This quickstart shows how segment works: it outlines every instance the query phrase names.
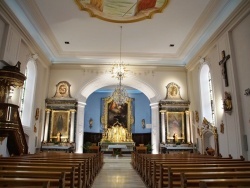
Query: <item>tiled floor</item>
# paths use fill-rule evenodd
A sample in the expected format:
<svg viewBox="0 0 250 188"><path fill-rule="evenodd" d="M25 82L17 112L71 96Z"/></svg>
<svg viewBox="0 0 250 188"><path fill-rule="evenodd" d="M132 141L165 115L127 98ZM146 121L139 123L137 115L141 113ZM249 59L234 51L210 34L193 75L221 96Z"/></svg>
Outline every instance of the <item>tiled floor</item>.
<svg viewBox="0 0 250 188"><path fill-rule="evenodd" d="M93 182L92 188L146 188L145 184L144 183L141 178L133 168L131 164L130 165L131 160L131 156L126 154L122 157L117 158L113 157L112 158L110 154L105 154L104 157L104 164L101 170L95 179L94 184Z"/></svg>

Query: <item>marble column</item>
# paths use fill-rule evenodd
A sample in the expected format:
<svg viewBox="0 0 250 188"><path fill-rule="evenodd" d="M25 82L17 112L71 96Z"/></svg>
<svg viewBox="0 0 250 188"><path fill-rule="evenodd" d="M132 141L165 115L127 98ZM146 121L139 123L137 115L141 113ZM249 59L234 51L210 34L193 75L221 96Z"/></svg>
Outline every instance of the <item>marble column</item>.
<svg viewBox="0 0 250 188"><path fill-rule="evenodd" d="M185 111L186 117L186 127L187 139L187 143L190 143L191 140L190 135L190 112L189 111Z"/></svg>
<svg viewBox="0 0 250 188"><path fill-rule="evenodd" d="M151 108L151 112L152 116L151 115L152 123L151 140L152 150L153 148L152 153L154 154L158 154L160 149L159 146L160 148L160 140L159 136L160 138L159 121L159 107L158 103L152 103L150 104Z"/></svg>
<svg viewBox="0 0 250 188"><path fill-rule="evenodd" d="M86 104L87 103L82 102L78 102L77 118L76 135L76 153L83 153L83 142L84 126L84 111Z"/></svg>
<svg viewBox="0 0 250 188"><path fill-rule="evenodd" d="M75 129L74 131L75 118L75 114L76 110L72 109L70 111L71 115L70 128L70 141L69 139L70 143L74 142L74 135L75 131L74 133Z"/></svg>
<svg viewBox="0 0 250 188"><path fill-rule="evenodd" d="M166 143L166 135L165 122L165 118L166 110L162 110L160 111L161 115L161 136L162 134L161 139L161 143Z"/></svg>
<svg viewBox="0 0 250 188"><path fill-rule="evenodd" d="M44 134L43 141L45 142L49 141L47 140L48 138L48 136L49 122L51 110L50 109L46 109L45 112L46 112L45 123Z"/></svg>

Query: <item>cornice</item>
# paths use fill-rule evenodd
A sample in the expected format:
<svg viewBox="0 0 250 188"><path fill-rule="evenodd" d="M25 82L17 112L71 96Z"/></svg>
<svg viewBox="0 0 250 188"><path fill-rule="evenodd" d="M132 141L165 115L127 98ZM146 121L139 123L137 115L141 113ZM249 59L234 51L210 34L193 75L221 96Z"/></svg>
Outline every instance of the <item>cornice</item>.
<svg viewBox="0 0 250 188"><path fill-rule="evenodd" d="M204 31L204 28L210 23L212 18L210 16L206 16L212 12L214 13L218 7L221 1L215 0L213 0L209 2L208 8L205 9L199 18L196 22L194 26L185 39L185 40L178 51L176 56L181 57L183 57L183 54L185 54L187 49L189 49L188 46L193 45L194 45L192 41L197 41L197 38L201 36Z"/></svg>
<svg viewBox="0 0 250 188"><path fill-rule="evenodd" d="M109 71L110 68L111 70L112 64L104 64L106 65L100 64L94 64L96 65L90 64L83 65L75 64L54 64L49 68L52 70L102 70ZM127 69L131 71L152 71L163 72L172 71L185 72L187 71L185 67L183 66L159 66L153 65L143 66L145 65L140 66L132 65L127 65Z"/></svg>
<svg viewBox="0 0 250 188"><path fill-rule="evenodd" d="M237 7L231 14L220 26L213 34L204 44L196 54L196 55L192 57L188 63L186 65L187 70L193 70L199 63L200 56L201 57L205 57L209 50L213 48L216 44L217 40L226 32L228 32L243 18L248 14L250 13L250 1L246 1L242 0L240 4Z"/></svg>

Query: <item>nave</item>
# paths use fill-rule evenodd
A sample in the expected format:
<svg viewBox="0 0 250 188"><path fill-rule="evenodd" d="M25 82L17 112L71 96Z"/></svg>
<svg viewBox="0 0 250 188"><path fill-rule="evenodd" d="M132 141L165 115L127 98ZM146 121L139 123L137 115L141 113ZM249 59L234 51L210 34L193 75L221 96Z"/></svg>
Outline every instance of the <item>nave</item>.
<svg viewBox="0 0 250 188"><path fill-rule="evenodd" d="M103 158L104 163L102 168L96 177L93 183L92 188L145 188L146 186L139 175L133 168L131 164L131 155L129 154L124 154L124 156L119 158L113 157L109 154L104 154L104 160Z"/></svg>

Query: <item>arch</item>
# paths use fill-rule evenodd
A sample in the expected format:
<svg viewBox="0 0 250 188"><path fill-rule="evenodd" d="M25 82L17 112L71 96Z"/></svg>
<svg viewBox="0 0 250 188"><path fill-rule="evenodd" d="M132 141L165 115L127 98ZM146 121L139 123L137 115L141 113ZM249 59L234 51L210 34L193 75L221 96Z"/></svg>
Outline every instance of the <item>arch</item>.
<svg viewBox="0 0 250 188"><path fill-rule="evenodd" d="M200 76L200 90L201 102L202 116L207 118L209 121L214 123L214 109L213 104L214 106L213 93L212 82L211 77L210 68L208 64L206 63L201 65L200 73L199 78Z"/></svg>
<svg viewBox="0 0 250 188"><path fill-rule="evenodd" d="M83 86L79 91L77 95L79 110L82 112L78 113L77 120L77 128L76 132L78 133L76 136L76 153L82 153L82 149L83 139L82 135L84 131L84 108L86 104L86 101L90 94L99 89L108 86L116 86L118 81L113 78L109 77L106 76L108 75L103 75L91 80L84 85ZM151 104L151 109L155 109L151 115L151 119L154 120L154 124L158 124L154 126L152 126L152 131L154 134L152 133L152 142L158 139L159 135L159 130L154 130L158 128L159 119L158 112L159 114L158 106L159 96L157 91L148 84L139 79L135 77L130 75L130 76L125 78L122 82L122 85L131 87L141 91L143 93L144 93L149 100ZM155 149L155 153L158 153L158 148L157 144L154 144ZM158 141L155 143L159 143Z"/></svg>
<svg viewBox="0 0 250 188"><path fill-rule="evenodd" d="M107 76L106 75L102 75L90 81L83 86L79 92L77 96L78 99L81 99L81 102L86 102L86 100L90 94L99 89L108 86L117 85L117 80L116 80L113 78L107 78ZM160 100L158 94L156 94L160 92L156 92L150 85L139 79L133 76L128 77L130 78L125 78L122 82L123 86L125 86L132 87L140 91L145 94L151 103L155 103L159 101Z"/></svg>
<svg viewBox="0 0 250 188"><path fill-rule="evenodd" d="M27 77L25 87L25 91L23 100L23 111L22 115L21 120L24 126L30 127L31 125L32 118L34 113L32 109L33 109L34 99L35 86L37 74L37 70L35 62L33 60L29 60L26 67L27 73Z"/></svg>
<svg viewBox="0 0 250 188"><path fill-rule="evenodd" d="M210 123L205 117L202 122L201 131L200 133L202 146L202 154L205 154L206 152L206 148L208 147L212 147L214 151L214 156L219 156L219 148L218 137L217 128Z"/></svg>

